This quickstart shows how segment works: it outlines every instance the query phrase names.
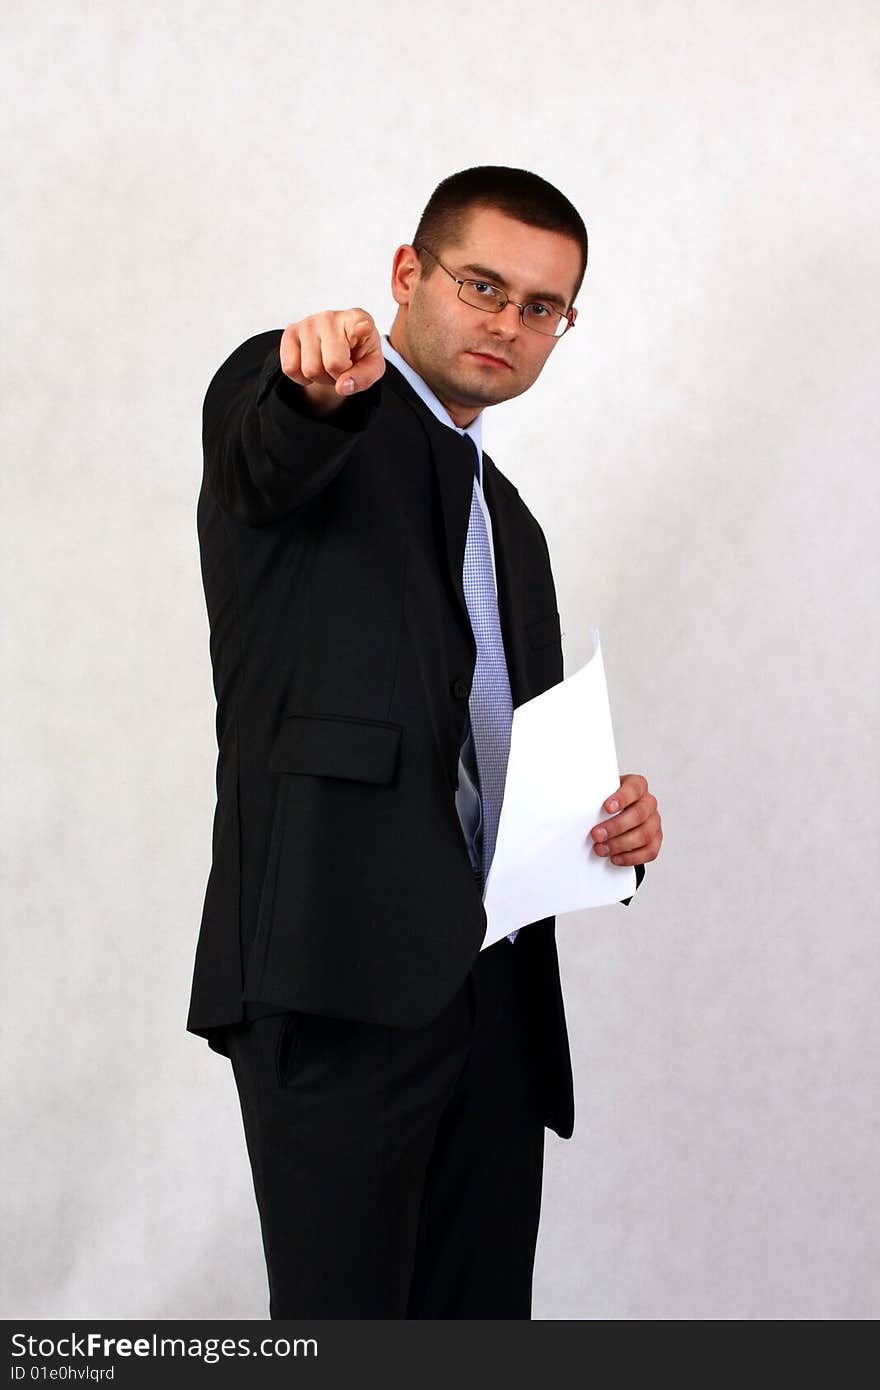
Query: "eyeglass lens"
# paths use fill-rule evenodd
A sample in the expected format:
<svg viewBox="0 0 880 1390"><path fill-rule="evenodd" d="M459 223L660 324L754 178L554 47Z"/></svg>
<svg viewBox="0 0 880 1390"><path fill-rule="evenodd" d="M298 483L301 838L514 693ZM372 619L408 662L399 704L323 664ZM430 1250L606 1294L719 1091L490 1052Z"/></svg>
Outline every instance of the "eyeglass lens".
<svg viewBox="0 0 880 1390"><path fill-rule="evenodd" d="M493 286L480 281L464 281L460 287L460 297L469 304L491 312L499 312L507 301L505 296ZM568 321L550 307L537 303L525 305L522 317L526 325L536 331L552 336L559 336L564 330Z"/></svg>

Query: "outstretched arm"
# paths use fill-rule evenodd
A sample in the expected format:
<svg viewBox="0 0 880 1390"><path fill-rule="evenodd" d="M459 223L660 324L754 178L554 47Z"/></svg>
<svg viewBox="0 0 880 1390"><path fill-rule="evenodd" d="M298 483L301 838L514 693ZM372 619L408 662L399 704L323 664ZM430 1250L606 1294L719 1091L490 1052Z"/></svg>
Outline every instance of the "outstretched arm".
<svg viewBox="0 0 880 1390"><path fill-rule="evenodd" d="M203 409L203 438L206 479L219 506L237 520L255 526L273 521L315 496L336 476L365 432L379 407L384 363L377 328L371 316L360 308L320 313L280 330L250 338L224 363L209 386Z"/></svg>

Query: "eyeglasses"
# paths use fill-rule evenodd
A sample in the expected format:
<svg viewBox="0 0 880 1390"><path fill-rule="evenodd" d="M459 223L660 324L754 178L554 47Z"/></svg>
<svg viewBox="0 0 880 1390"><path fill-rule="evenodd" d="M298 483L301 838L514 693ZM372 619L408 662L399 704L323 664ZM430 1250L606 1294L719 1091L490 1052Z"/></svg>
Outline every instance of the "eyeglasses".
<svg viewBox="0 0 880 1390"><path fill-rule="evenodd" d="M560 337L575 324L578 309L570 308L563 314L545 303L533 302L524 305L512 300L497 287L483 280L461 279L445 266L426 246L415 246L416 251L425 251L459 286L458 297L467 304L490 313L500 313L510 301L519 309L522 323L527 327L546 336Z"/></svg>

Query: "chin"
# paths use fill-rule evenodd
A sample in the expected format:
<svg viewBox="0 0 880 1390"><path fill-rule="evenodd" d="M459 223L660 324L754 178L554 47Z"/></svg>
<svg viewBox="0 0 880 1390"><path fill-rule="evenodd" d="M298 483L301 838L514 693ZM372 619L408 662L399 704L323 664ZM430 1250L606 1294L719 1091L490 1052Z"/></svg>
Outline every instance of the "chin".
<svg viewBox="0 0 880 1390"><path fill-rule="evenodd" d="M506 399L511 395L518 394L520 388L512 371L508 368L498 368L493 380L476 362L461 381L461 388L471 394L474 400L489 403Z"/></svg>

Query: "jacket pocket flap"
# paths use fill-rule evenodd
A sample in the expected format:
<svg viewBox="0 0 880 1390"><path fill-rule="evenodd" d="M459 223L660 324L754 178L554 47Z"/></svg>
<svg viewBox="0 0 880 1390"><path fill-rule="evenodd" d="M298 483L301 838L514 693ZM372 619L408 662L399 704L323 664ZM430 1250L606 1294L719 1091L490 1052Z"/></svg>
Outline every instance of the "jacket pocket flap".
<svg viewBox="0 0 880 1390"><path fill-rule="evenodd" d="M270 770L274 772L318 775L376 783L388 783L394 778L402 729L399 725L377 721L362 721L342 717L290 714L285 717L270 759Z"/></svg>
<svg viewBox="0 0 880 1390"><path fill-rule="evenodd" d="M533 650L561 641L560 613L556 612L526 625L526 632L529 644Z"/></svg>

